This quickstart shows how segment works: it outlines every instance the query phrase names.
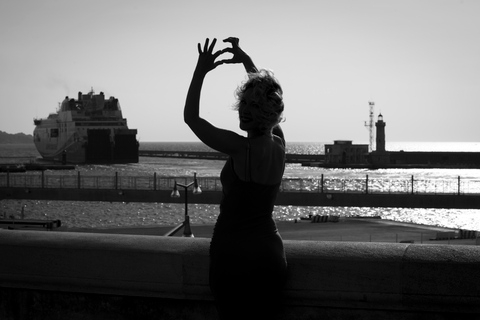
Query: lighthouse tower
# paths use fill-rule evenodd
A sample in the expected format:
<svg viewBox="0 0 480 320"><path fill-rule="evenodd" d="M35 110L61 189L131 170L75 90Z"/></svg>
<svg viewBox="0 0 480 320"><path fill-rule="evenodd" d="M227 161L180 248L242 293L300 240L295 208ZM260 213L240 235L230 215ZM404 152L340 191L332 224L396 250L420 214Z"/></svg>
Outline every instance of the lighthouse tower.
<svg viewBox="0 0 480 320"><path fill-rule="evenodd" d="M379 113L378 120L375 124L376 128L376 151L379 152L384 152L386 151L385 146L385 130L386 122L383 121L383 117L381 113L380 115Z"/></svg>

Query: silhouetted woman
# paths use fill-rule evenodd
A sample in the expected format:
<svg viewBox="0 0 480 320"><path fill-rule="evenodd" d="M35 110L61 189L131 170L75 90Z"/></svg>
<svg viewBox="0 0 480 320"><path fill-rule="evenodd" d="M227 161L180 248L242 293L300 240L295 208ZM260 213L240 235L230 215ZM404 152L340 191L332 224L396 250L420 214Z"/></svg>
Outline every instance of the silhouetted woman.
<svg viewBox="0 0 480 320"><path fill-rule="evenodd" d="M257 70L251 58L241 49L237 38L229 38L223 41L229 43L233 46L214 52L215 38L210 45L207 38L204 45L198 44L199 58L188 92L184 112L184 120L201 141L212 148L230 156L221 172L223 194L218 217L210 245L210 287L215 298L218 311L221 319L274 319L279 305L287 267L282 240L272 216L274 203L283 175L285 163L285 142L282 130L279 125L284 107L281 86L270 71ZM205 76L221 64L242 63L248 73L248 79L237 90L237 107L241 129L247 133L247 138L232 131L218 128L214 126L200 116L199 107L200 93ZM234 56L230 59L216 61L224 53L230 53Z"/></svg>

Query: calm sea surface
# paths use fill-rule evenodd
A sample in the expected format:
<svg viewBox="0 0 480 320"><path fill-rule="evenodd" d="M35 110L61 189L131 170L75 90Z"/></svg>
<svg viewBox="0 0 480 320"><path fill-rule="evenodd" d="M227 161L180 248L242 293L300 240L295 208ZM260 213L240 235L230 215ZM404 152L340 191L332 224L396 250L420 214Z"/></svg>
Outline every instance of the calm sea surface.
<svg viewBox="0 0 480 320"><path fill-rule="evenodd" d="M133 226L170 225L183 221L183 206L175 204L96 203L53 201L25 201L1 200L0 205L0 215L15 216L20 215L21 207L25 206L24 215L28 218L43 218L48 217L62 220L62 224L72 227L124 227ZM310 214L349 216L380 216L386 219L430 225L473 230L480 230L480 210L438 209L373 208L339 207L307 207L277 206L274 213L276 220L290 220ZM218 177L224 161L141 157L138 164L98 165L80 165L70 173L74 174L79 170L82 174L109 175L116 173L135 176L152 175L155 171L158 176L192 176L194 171L201 177ZM386 169L378 170L356 169L331 169L308 167L292 164L286 166L285 178L312 179L319 179L322 174L327 178L351 179L363 177L389 179L409 179L412 175L417 179L455 180L459 177L464 181L480 182L480 169ZM442 143L420 142L391 142L385 147L390 151L453 151L480 152L480 142L456 142ZM17 144L15 145L0 145L0 163L12 163L38 161L39 156L33 144ZM140 149L148 150L172 150L211 151L207 146L197 142L141 142ZM190 204L190 212L192 223L213 223L218 213L218 206L210 205ZM288 143L287 153L323 153L324 143L294 143ZM53 172L47 174L69 174L65 171ZM68 210L55 210L68 206Z"/></svg>

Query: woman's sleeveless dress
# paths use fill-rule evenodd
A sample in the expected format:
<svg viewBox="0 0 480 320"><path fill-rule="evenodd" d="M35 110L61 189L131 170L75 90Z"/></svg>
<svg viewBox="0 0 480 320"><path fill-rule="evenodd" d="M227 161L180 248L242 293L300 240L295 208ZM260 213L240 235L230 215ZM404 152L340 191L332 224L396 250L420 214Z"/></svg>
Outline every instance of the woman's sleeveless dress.
<svg viewBox="0 0 480 320"><path fill-rule="evenodd" d="M215 226L210 247L210 287L215 298L220 319L272 319L279 306L287 268L283 244L272 216L273 207L280 184L266 185L240 180L234 171L233 162L231 157L226 163L221 173L221 179L223 187L223 196L220 206L220 213ZM245 180L250 180L248 172Z"/></svg>

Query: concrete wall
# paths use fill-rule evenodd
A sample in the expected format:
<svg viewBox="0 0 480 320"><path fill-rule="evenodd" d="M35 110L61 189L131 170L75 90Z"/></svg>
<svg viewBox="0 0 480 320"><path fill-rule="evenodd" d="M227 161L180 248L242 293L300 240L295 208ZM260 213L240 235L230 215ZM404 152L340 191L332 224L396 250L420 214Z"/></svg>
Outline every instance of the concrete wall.
<svg viewBox="0 0 480 320"><path fill-rule="evenodd" d="M370 194L360 193L281 192L277 196L275 205L321 206L379 207L427 208L447 208L470 209L480 209L480 196L472 194L463 194L459 195L451 194L402 194L374 193ZM24 199L47 200L82 201L132 202L149 202L184 203L184 197L176 198L170 198L171 190L125 190L49 188L0 188L0 199ZM203 191L201 195L196 195L188 199L193 203L219 204L222 196L221 191Z"/></svg>
<svg viewBox="0 0 480 320"><path fill-rule="evenodd" d="M390 160L392 164L418 164L435 165L439 164L446 165L458 165L458 167L469 167L478 168L480 161L480 152L402 152L388 152L390 156Z"/></svg>
<svg viewBox="0 0 480 320"><path fill-rule="evenodd" d="M209 239L76 233L0 230L0 319L216 319L208 284L208 255ZM315 319L325 317L329 319L448 319L464 317L470 319L480 319L480 247L469 246L294 241L286 241L285 245L289 266L289 273L282 319Z"/></svg>

